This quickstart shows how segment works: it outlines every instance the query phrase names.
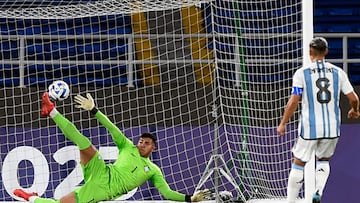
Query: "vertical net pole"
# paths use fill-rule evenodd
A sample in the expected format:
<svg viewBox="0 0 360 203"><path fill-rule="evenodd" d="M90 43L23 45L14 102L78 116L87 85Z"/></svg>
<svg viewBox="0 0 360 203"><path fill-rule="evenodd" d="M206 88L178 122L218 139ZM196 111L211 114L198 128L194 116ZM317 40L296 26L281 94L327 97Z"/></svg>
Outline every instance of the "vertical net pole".
<svg viewBox="0 0 360 203"><path fill-rule="evenodd" d="M302 15L303 19L302 23L303 39L303 66L307 65L307 64L311 63L309 55L309 44L313 36L313 1L311 0L303 0L302 3ZM305 202L307 203L311 203L312 201L312 196L314 192L315 188L315 155L313 154L311 160L306 164L304 172L304 176Z"/></svg>
<svg viewBox="0 0 360 203"><path fill-rule="evenodd" d="M241 155L240 153L241 159L241 171L242 177L246 177L248 175L250 181L250 185L254 185L251 182L251 174L246 174L246 171L243 169L249 168L248 164L249 157L248 159L247 145L248 129L249 123L248 119L249 111L248 113L247 95L248 89L247 85L245 61L243 45L240 19L240 15L239 11L240 7L238 3L239 2L234 2L235 14L235 27L237 36L237 40L239 59L241 76L240 79L240 86L242 94L241 95L241 106L243 107L241 110L242 115L241 124L241 133L242 141Z"/></svg>

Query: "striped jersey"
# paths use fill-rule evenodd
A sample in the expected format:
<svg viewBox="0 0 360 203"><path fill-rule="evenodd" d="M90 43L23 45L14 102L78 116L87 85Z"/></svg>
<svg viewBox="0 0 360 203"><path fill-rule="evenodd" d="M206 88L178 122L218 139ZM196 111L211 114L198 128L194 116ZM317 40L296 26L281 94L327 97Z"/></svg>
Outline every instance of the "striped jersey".
<svg viewBox="0 0 360 203"><path fill-rule="evenodd" d="M293 76L293 89L292 94L302 94L301 116L299 121L298 132L303 139L312 139L335 138L340 136L340 132L341 114L339 104L340 96L340 92L346 95L352 92L353 88L346 73L340 68L330 63L321 60L313 63L309 66L298 69Z"/></svg>

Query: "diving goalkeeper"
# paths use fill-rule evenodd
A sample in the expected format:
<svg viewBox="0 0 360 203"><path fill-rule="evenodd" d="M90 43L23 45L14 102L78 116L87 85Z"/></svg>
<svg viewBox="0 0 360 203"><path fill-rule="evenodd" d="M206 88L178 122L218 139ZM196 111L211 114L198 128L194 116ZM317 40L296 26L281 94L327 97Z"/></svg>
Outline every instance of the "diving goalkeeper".
<svg viewBox="0 0 360 203"><path fill-rule="evenodd" d="M42 96L42 104L41 115L45 117L50 116L66 137L77 145L80 151L80 161L83 171L84 181L84 185L63 197L58 200L47 198L42 198L33 192L29 193L21 189L16 189L12 192L17 196L34 203L90 203L108 200L113 200L150 180L159 191L166 199L176 201L197 202L206 199L210 194L210 190L204 190L198 191L191 195L182 194L171 189L167 183L159 167L148 158L155 149L156 138L150 133L142 134L136 146L127 138L124 135L103 113L96 108L94 101L91 95L87 93L86 98L80 95L75 96L76 108L81 108L90 111L97 119L110 133L114 142L119 149L118 158L113 164L106 164L95 147L91 143L89 139L80 133L72 123L56 110L54 103L50 100L47 91Z"/></svg>

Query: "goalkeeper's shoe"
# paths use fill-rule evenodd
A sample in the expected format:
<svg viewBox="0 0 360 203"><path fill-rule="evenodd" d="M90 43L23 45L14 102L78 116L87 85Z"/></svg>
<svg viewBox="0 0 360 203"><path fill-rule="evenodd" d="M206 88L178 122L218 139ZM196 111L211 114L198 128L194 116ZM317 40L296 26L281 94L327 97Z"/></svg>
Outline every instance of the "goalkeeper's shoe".
<svg viewBox="0 0 360 203"><path fill-rule="evenodd" d="M25 190L19 189L15 189L13 192L13 194L17 196L26 200L27 201L29 201L29 198L33 196L38 196L38 194L34 192L29 193L24 191Z"/></svg>
<svg viewBox="0 0 360 203"><path fill-rule="evenodd" d="M312 203L321 203L321 197L317 191L313 196Z"/></svg>
<svg viewBox="0 0 360 203"><path fill-rule="evenodd" d="M49 116L50 112L55 108L55 104L51 101L49 97L48 92L44 92L42 96L42 101L41 116L45 117L48 116Z"/></svg>

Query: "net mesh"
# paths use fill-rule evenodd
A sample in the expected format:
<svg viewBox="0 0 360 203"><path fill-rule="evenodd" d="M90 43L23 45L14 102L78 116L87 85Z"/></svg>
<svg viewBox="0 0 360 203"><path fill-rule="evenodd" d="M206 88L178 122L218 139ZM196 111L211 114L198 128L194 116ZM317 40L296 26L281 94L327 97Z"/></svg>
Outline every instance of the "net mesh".
<svg viewBox="0 0 360 203"><path fill-rule="evenodd" d="M0 59L0 103L2 179L0 189L0 202L13 200L12 190L19 187L37 192L44 197L61 197L83 183L77 148L66 139L50 119L40 117L41 96L51 82L59 79L69 83L71 90L70 98L57 104L57 108L85 134L99 150L109 164L116 159L117 150L109 134L89 113L74 108L73 95L91 93L95 99L97 105L135 144L142 132L152 132L158 139L158 146L151 159L160 166L171 188L180 192L192 194L200 181L204 180L202 187L220 191L228 190L238 199L280 198L286 196L286 183L291 161L290 149L296 136L292 120L286 137L277 137L276 128L289 95L292 75L301 64L301 1L275 0L251 0L234 2L225 0L209 1L108 1L74 0L70 1L7 1L0 6ZM163 199L150 182L132 191L122 199ZM215 173L206 179L203 174L216 168ZM221 155L212 165L208 165L214 155ZM226 173L218 173L217 167L223 169Z"/></svg>

